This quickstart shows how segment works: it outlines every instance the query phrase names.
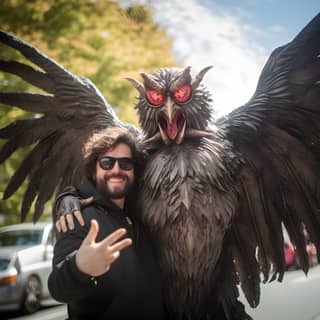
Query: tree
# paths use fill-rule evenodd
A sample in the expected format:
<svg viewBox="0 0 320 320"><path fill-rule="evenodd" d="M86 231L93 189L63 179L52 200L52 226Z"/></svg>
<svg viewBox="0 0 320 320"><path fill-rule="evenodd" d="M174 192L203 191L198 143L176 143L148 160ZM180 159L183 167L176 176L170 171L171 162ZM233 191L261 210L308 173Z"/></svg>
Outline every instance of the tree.
<svg viewBox="0 0 320 320"><path fill-rule="evenodd" d="M123 79L126 75L136 77L139 71L149 72L160 67L170 67L175 64L171 56L171 42L165 33L153 20L152 12L144 6L137 4L125 6L118 2L107 0L32 0L28 1L20 0L4 0L0 7L1 29L12 33L31 43L36 47L57 61L73 73L90 78L102 92L110 104L114 106L117 113L121 120L137 124L137 117L133 108L136 91L128 82ZM0 212L8 216L6 224L19 221L20 203L25 188L24 184L9 200L0 202ZM2 197L5 187L27 150L19 150L4 163L0 165L0 196ZM34 87L29 86L18 78L2 73L0 77L1 91L36 91ZM16 119L36 116L18 109L0 105L0 128ZM0 59L10 60L15 59L24 60L18 53L2 45L0 45ZM44 219L51 213L49 205L45 211ZM1 146L6 142L0 140Z"/></svg>

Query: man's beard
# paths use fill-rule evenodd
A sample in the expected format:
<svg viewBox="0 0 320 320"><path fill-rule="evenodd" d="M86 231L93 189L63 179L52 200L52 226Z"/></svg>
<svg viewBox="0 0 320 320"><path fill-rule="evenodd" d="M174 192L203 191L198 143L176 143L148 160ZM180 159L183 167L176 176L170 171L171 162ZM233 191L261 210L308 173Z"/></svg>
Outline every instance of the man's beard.
<svg viewBox="0 0 320 320"><path fill-rule="evenodd" d="M103 180L100 180L96 182L96 184L97 188L101 195L102 195L109 199L118 199L125 198L128 194L132 186L132 182L130 182L127 176L122 174L118 174L116 175L111 175L105 176ZM120 187L113 188L111 191L108 184L108 180L111 178L121 178L125 180L125 183L123 187L118 186Z"/></svg>

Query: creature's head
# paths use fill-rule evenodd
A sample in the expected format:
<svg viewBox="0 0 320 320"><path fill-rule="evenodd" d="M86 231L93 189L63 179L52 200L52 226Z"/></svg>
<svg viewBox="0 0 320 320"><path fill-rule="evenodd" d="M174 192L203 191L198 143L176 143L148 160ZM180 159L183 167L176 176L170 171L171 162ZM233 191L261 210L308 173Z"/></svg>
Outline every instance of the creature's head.
<svg viewBox="0 0 320 320"><path fill-rule="evenodd" d="M208 67L199 72L193 79L190 73L190 66L182 70L174 68L170 69L161 69L151 74L140 73L143 78L143 84L132 78L126 78L139 90L139 101L135 107L138 111L140 125L148 138L154 140L161 138L165 144L175 143L180 144L186 136L207 136L205 131L210 120L212 112L210 105L211 100L208 91L200 84L205 73L212 67Z"/></svg>

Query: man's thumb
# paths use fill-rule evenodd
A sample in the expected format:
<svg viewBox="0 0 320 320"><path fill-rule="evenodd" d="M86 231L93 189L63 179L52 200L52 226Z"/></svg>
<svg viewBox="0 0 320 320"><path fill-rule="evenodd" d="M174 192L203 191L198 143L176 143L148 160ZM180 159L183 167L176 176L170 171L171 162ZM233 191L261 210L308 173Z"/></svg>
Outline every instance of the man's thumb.
<svg viewBox="0 0 320 320"><path fill-rule="evenodd" d="M90 228L88 233L83 242L83 243L87 244L91 244L94 243L97 236L99 230L99 226L97 221L93 219L90 222Z"/></svg>
<svg viewBox="0 0 320 320"><path fill-rule="evenodd" d="M94 202L94 197L92 196L90 197L85 199L81 199L80 202L80 208L82 208L91 204Z"/></svg>

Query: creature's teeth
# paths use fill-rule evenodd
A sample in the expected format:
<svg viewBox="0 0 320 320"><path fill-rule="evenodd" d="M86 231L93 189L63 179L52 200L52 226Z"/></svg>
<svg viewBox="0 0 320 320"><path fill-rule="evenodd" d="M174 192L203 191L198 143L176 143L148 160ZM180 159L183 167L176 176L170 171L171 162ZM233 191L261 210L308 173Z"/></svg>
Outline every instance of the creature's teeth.
<svg viewBox="0 0 320 320"><path fill-rule="evenodd" d="M165 132L162 128L160 124L159 123L159 128L161 136L162 139L164 143L168 145L169 143L170 145L170 140Z"/></svg>
<svg viewBox="0 0 320 320"><path fill-rule="evenodd" d="M211 137L212 135L213 134L205 131L194 129L187 129L185 135L185 136L189 138L192 137L190 138L199 137Z"/></svg>
<svg viewBox="0 0 320 320"><path fill-rule="evenodd" d="M143 141L144 144L152 143L153 142L157 142L157 141L162 139L162 137L160 133L159 132L157 133L153 136Z"/></svg>
<svg viewBox="0 0 320 320"><path fill-rule="evenodd" d="M181 144L181 143L183 140L185 135L186 125L186 121L184 121L183 125L179 133L178 134L177 139L176 137L175 141L177 144Z"/></svg>

